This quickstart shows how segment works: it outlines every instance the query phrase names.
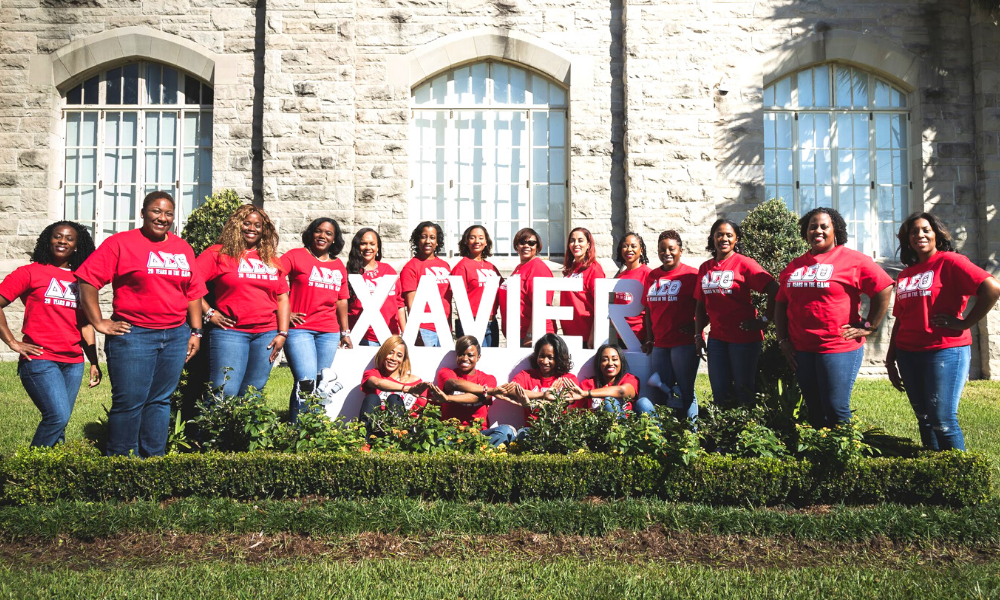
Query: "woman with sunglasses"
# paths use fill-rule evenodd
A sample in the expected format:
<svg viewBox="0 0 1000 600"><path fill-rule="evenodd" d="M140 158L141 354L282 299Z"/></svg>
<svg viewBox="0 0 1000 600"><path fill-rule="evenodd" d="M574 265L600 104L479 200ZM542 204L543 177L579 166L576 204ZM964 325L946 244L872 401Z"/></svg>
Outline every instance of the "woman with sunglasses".
<svg viewBox="0 0 1000 600"><path fill-rule="evenodd" d="M553 277L552 271L538 255L543 249L539 234L533 229L525 227L516 233L513 240L514 246L521 263L513 270L512 275L519 275L520 315L520 347L532 347L531 324L533 312L533 293L536 277ZM509 280L505 280L501 285L499 295L499 303L502 320L506 322L507 295L510 291L508 285ZM552 321L546 321L546 333L554 333L554 325ZM551 304L554 292L547 292L546 303ZM509 347L515 345L508 340Z"/></svg>

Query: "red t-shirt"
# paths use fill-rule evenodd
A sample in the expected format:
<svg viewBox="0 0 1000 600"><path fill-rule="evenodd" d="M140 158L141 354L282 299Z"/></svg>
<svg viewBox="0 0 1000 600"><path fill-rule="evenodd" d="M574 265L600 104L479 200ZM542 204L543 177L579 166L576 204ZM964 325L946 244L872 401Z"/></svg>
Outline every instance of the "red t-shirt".
<svg viewBox="0 0 1000 600"><path fill-rule="evenodd" d="M538 371L534 369L523 370L516 374L511 382L519 384L525 391L542 392L547 391L560 378L564 377L573 382L579 385L579 382L575 375L568 373L558 376L554 376L542 377ZM530 421L537 418L527 406L523 408L526 423L530 425Z"/></svg>
<svg viewBox="0 0 1000 600"><path fill-rule="evenodd" d="M443 403L441 411L441 420L457 419L464 425L471 425L475 419L482 419L485 424L487 420L489 407L492 403L492 397L488 396L482 405L451 403ZM456 379L468 381L480 386L496 387L496 381L495 377L477 370L471 374L461 375L449 368L443 368L438 371L436 385L443 391L447 380Z"/></svg>
<svg viewBox="0 0 1000 600"><path fill-rule="evenodd" d="M969 296L976 294L980 285L990 277L989 273L974 264L965 256L953 251L938 251L928 261L905 268L899 275L896 285L896 297L893 314L899 321L899 328L896 335L896 344L899 349L916 352L971 345L972 341L971 332L967 330L960 332L946 328L931 326L929 321L932 316L939 314L960 317L966 306Z"/></svg>
<svg viewBox="0 0 1000 600"><path fill-rule="evenodd" d="M637 396L640 388L638 379L630 373L625 373L619 383L613 385L623 386L626 385L632 385ZM591 377L583 380L579 385L580 389L585 392L591 390L598 389L605 386L597 383L596 378ZM574 409L592 409L592 403L594 399L589 398L585 398L572 403L569 408ZM624 410L632 410L632 402L627 400L624 404ZM598 409L603 405L604 399L599 397L598 402L600 403Z"/></svg>
<svg viewBox="0 0 1000 600"><path fill-rule="evenodd" d="M870 298L891 285L893 281L869 256L844 246L838 246L825 254L815 255L808 252L793 260L779 275L779 290L776 300L787 303L788 334L795 350L818 353L837 353L853 351L864 344L865 338L845 340L840 336L843 325L860 321L860 295L865 294Z"/></svg>
<svg viewBox="0 0 1000 600"><path fill-rule="evenodd" d="M650 317L654 338L654 346L658 348L670 348L693 344L693 334L680 331L683 326L694 322L696 302L694 295L699 281L698 270L686 264L682 263L670 271L666 271L661 267L651 270L647 276L645 284L646 291L643 298L643 303Z"/></svg>
<svg viewBox="0 0 1000 600"><path fill-rule="evenodd" d="M757 318L757 312L751 300L751 291L762 292L774 278L754 260L739 253L734 253L721 262L711 259L703 263L698 271L699 284L695 290L695 299L704 301L711 326L709 337L731 343L750 343L763 340L763 331L745 331L739 327L743 321Z"/></svg>
<svg viewBox="0 0 1000 600"><path fill-rule="evenodd" d="M426 276L434 278L437 283L442 304L446 317L450 323L452 293L448 279L451 269L447 262L437 257L431 257L425 260L414 257L405 264L400 273L401 294L416 292L421 277ZM418 324L424 329L436 332L436 327L432 322Z"/></svg>
<svg viewBox="0 0 1000 600"><path fill-rule="evenodd" d="M88 283L99 289L111 282L113 289L113 319L150 329L165 329L177 327L185 322L189 302L200 299L207 294L203 275L197 267L193 251L186 241L168 232L164 241L155 242L147 238L139 228L110 236L76 271L77 279Z"/></svg>
<svg viewBox="0 0 1000 600"><path fill-rule="evenodd" d="M569 321L559 321L564 335L571 335L580 336L587 340L593 331L594 311L594 280L598 278L604 278L605 274L601 266L596 261L584 269L576 269L566 277L571 278L582 278L584 283L582 292L560 292L560 306L572 306L574 310L574 319Z"/></svg>
<svg viewBox="0 0 1000 600"><path fill-rule="evenodd" d="M0 295L10 303L19 298L25 306L22 326L23 342L37 345L42 348L42 353L31 360L48 360L67 363L79 363L83 361L80 327L82 323L81 314L77 309L78 284L72 271L45 264L31 263L17 269L4 278L0 286Z"/></svg>
<svg viewBox="0 0 1000 600"><path fill-rule="evenodd" d="M380 311L392 334L398 334L400 330L398 316L398 310L405 306L401 296L399 282L395 281ZM397 276L396 270L388 264L383 262L376 262L376 269L363 271L363 277L370 292L375 289L378 280L386 276ZM348 319L352 330L362 311L362 305L356 295L349 300L348 311ZM373 341L378 341L373 329L369 326L362 339ZM358 332L352 332L356 337Z"/></svg>
<svg viewBox="0 0 1000 600"><path fill-rule="evenodd" d="M463 257L451 271L450 275L462 277L465 283L472 312L474 318L478 318L478 308L483 295L486 282L489 278L500 278L501 284L503 280L498 270L493 264L486 260L478 261ZM490 314L491 318L496 314L499 303L499 293L491 309Z"/></svg>
<svg viewBox="0 0 1000 600"><path fill-rule="evenodd" d="M277 297L289 291L285 273L280 266L267 265L261 261L256 249L246 250L240 260L220 254L221 245L212 245L197 258L198 267L207 282L213 282L218 311L236 321L233 330L251 333L266 332L277 329Z"/></svg>
<svg viewBox="0 0 1000 600"><path fill-rule="evenodd" d="M542 259L535 257L526 263L520 264L513 270L512 275L520 275L520 336L523 341L530 335L533 310L532 302L534 285L534 279L538 277L553 277L552 272ZM506 313L508 286L508 280L504 280L499 290L499 304L502 320L506 322ZM546 320L546 333L554 333L555 329L553 321ZM551 305L554 293L549 291L546 295L546 302Z"/></svg>
<svg viewBox="0 0 1000 600"><path fill-rule="evenodd" d="M636 269L622 272L617 278L622 279L635 280L644 285L647 277L651 270L648 265L641 265ZM644 323L643 313L633 317L627 317L626 321L641 343L645 340ZM627 292L614 292L614 304L620 305L627 304L632 301L632 295Z"/></svg>
<svg viewBox="0 0 1000 600"><path fill-rule="evenodd" d="M289 298L291 313L305 313L305 322L301 325L291 325L295 328L328 333L336 333L340 331L336 308L338 300L346 300L349 296L346 268L339 258L324 262L319 260L306 248L296 248L284 254L281 258L282 270L287 274L290 284Z"/></svg>
<svg viewBox="0 0 1000 600"><path fill-rule="evenodd" d="M412 386L422 382L420 379L407 383L401 382L381 373L380 369L369 369L363 373L361 384L362 390L366 393L373 393L380 397L384 406L386 399L395 394L399 396L403 401L405 408L412 411L411 416L415 417L419 416L419 412L427 403L426 393L416 396L412 394L395 391L386 391L378 389L368 383L369 379L374 376L375 377L392 381L401 385Z"/></svg>

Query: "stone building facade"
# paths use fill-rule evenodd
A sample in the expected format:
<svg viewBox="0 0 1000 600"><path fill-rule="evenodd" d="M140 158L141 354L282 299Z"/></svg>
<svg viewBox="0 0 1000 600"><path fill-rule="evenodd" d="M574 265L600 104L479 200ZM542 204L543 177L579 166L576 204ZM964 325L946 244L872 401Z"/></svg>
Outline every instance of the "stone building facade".
<svg viewBox="0 0 1000 600"><path fill-rule="evenodd" d="M157 185L196 199L207 189L231 188L278 220L284 247L291 247L303 227L315 216L333 215L349 234L363 226L375 227L384 238L387 259L402 262L410 252L406 238L427 204L442 217L496 219L498 229L543 221L555 240L577 225L595 231L601 256L611 256L613 240L628 230L653 240L661 229L676 228L689 242L689 260L699 262L708 227L719 215L738 219L777 190L794 207L806 208L814 191L844 209L849 195L870 197L856 227L868 227L870 250L891 271L897 263L879 248L879 234L914 209L934 210L952 227L963 253L995 273L1000 245L996 206L1000 183L1000 29L966 0L554 0L448 0L422 3L409 0L0 0L0 275L22 264L44 225L65 216L92 219L96 230L126 226L138 213L126 206ZM979 326L972 376L1000 377L1000 314L995 313ZM561 120L538 140L497 151L497 141L521 118ZM475 174L465 197L467 155L452 147L466 141L488 155L493 175ZM483 101L478 88L511 90L503 105ZM868 366L879 364L888 327L870 346ZM493 139L465 138L462 127L492 119L478 130ZM881 123L891 122L893 142L882 145ZM144 121L126 142L124 120ZM859 130L852 143L845 142L850 122L862 123ZM531 181L545 162L548 180ZM163 143L169 117L175 142ZM188 122L202 141L187 141ZM132 169L131 180L121 181L122 165ZM884 194L896 208L874 204ZM445 143L418 141L437 133ZM19 305L7 311L16 327ZM527 77L528 85L501 78ZM435 164L432 149L447 157Z"/></svg>

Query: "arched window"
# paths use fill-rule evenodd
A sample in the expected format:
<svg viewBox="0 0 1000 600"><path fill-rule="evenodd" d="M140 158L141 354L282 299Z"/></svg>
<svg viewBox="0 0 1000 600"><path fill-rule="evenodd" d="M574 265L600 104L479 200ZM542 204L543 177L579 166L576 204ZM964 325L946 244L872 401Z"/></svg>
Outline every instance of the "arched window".
<svg viewBox="0 0 1000 600"><path fill-rule="evenodd" d="M142 198L151 191L164 189L176 198L175 229L180 232L188 215L211 193L212 161L212 117L213 91L210 85L189 74L158 63L136 62L113 68L96 75L67 91L63 97L65 162L63 182L65 218L78 221L88 226L99 240L138 225Z"/></svg>
<svg viewBox="0 0 1000 600"><path fill-rule="evenodd" d="M839 211L847 221L851 247L875 257L892 257L895 253L895 235L908 210L909 175L908 170L908 113L905 93L879 77L856 68L837 64L826 64L794 73L767 86L764 91L765 170L766 198L782 198L793 211L803 214L818 206L831 206Z"/></svg>
<svg viewBox="0 0 1000 600"><path fill-rule="evenodd" d="M542 75L504 63L485 61L462 66L439 74L416 87L412 94L413 117L411 121L411 226L425 219L439 222L445 230L447 251L457 253L457 239L468 225L481 224L487 227L494 241L494 254L513 255L512 238L518 229L531 226L538 231L547 254L562 254L564 245L568 181L567 130L567 90Z"/></svg>

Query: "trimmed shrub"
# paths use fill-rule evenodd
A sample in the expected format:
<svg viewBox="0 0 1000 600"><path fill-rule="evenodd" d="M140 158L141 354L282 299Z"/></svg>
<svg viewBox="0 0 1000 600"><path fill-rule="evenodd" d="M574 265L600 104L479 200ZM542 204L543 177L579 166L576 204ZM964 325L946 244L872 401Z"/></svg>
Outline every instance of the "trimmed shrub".
<svg viewBox="0 0 1000 600"><path fill-rule="evenodd" d="M972 505L988 500L993 489L992 466L985 457L972 453L933 453L910 459L860 459L838 471L817 467L805 461L704 456L688 463L660 463L648 457L622 457L594 454L524 456L439 454L417 455L390 453L331 454L219 453L173 455L145 460L102 456L86 444L68 444L53 449L20 451L0 462L4 503L32 504L56 501L159 500L174 497L197 496L248 499L313 497L346 498L402 497L447 500L506 502L532 498L559 499L646 497L720 505L752 505L883 502Z"/></svg>
<svg viewBox="0 0 1000 600"><path fill-rule="evenodd" d="M191 245L196 255L200 254L206 248L216 243L220 236L224 225L228 219L244 202L233 189L222 189L207 198L203 204L197 208L189 215L181 236L185 240Z"/></svg>

